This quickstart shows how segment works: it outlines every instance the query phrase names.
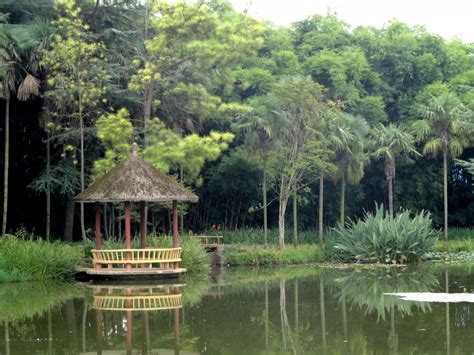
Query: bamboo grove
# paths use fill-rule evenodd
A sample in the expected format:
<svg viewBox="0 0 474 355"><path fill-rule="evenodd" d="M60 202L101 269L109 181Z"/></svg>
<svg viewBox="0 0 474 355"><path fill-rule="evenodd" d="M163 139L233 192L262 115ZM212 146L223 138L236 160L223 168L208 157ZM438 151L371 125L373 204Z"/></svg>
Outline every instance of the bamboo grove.
<svg viewBox="0 0 474 355"><path fill-rule="evenodd" d="M392 216L402 209L431 211L436 226L444 227L448 239L448 226L471 226L474 209L472 189L474 114L474 45L448 39L394 20L381 27L351 27L333 15L315 15L286 27L277 27L235 11L227 1L168 2L149 0L61 0L15 1L0 1L0 66L2 137L4 177L2 234L23 227L45 237L68 240L86 238L92 222L91 212L80 205L76 210L71 198L129 154L131 144L136 141L145 160L193 188L201 201L180 211L182 230L262 228L262 243L267 243L268 229L278 228L281 247L290 239L284 234L291 226L295 244L299 229L314 230L315 242L323 239L325 229L375 209L376 203L385 205ZM150 205L148 224L156 234L169 231L168 206ZM121 211L116 205L104 206L107 235L121 234Z"/></svg>

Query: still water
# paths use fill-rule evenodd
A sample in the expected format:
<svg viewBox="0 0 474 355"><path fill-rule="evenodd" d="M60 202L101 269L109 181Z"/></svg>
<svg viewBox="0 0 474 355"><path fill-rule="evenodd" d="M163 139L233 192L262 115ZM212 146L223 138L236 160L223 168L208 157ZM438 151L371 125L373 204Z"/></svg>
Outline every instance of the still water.
<svg viewBox="0 0 474 355"><path fill-rule="evenodd" d="M212 277L185 277L176 282L163 285L153 282L142 284L125 284L35 283L0 285L0 354L274 354L428 354L443 353L447 354L472 353L474 346L474 303L435 303L404 301L392 296L383 296L387 292L474 292L474 269L465 266L448 268L430 265L414 269L398 268L336 269L305 267L282 269L226 269L213 271Z"/></svg>

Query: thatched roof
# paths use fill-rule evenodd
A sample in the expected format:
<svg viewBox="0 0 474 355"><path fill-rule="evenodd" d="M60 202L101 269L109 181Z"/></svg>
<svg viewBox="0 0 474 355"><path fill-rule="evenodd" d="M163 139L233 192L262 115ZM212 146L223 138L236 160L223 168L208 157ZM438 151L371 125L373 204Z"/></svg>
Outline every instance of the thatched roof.
<svg viewBox="0 0 474 355"><path fill-rule="evenodd" d="M134 153L131 157L120 163L113 169L103 176L98 179L85 190L76 196L74 200L80 202L115 202L128 201L133 202L144 201L149 202L172 201L172 200L197 202L198 197L188 189L171 177L159 171L139 157Z"/></svg>

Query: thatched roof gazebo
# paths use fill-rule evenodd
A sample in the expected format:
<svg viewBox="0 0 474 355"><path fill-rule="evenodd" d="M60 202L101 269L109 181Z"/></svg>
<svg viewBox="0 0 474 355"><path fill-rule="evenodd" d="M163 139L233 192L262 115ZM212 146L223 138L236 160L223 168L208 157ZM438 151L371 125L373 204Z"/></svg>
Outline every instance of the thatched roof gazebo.
<svg viewBox="0 0 474 355"><path fill-rule="evenodd" d="M96 248L92 251L94 268L86 271L90 274L101 275L108 275L165 274L176 274L186 270L178 268L181 251L179 247L177 202L197 202L198 198L188 189L174 179L159 171L139 157L137 153L137 145L133 143L131 157L120 163L113 169L90 185L89 187L74 198L75 202L96 203L96 221L95 240ZM173 247L157 249L146 248L146 236L147 232L146 217L146 203L151 202L164 202L172 201ZM100 204L105 202L123 202L125 209L125 238L126 248L121 250L101 250L101 217ZM131 203L139 203L141 212L140 249L131 249ZM103 265L108 266L104 271ZM159 268L155 267L159 264Z"/></svg>

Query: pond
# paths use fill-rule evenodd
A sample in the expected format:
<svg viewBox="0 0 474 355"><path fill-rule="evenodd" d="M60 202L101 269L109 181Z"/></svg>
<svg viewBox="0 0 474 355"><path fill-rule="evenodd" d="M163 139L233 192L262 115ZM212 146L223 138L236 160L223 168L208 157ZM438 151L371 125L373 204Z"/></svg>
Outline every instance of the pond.
<svg viewBox="0 0 474 355"><path fill-rule="evenodd" d="M474 303L437 303L409 301L383 293L400 292L432 292L467 293L474 292L474 270L469 267L449 267L426 265L418 268L390 268L336 269L308 267L269 269L230 269L214 270L211 277L184 277L174 283L160 284L156 282L128 284L35 283L0 285L0 354L268 354L291 353L295 354L432 353L470 353L474 347Z"/></svg>

